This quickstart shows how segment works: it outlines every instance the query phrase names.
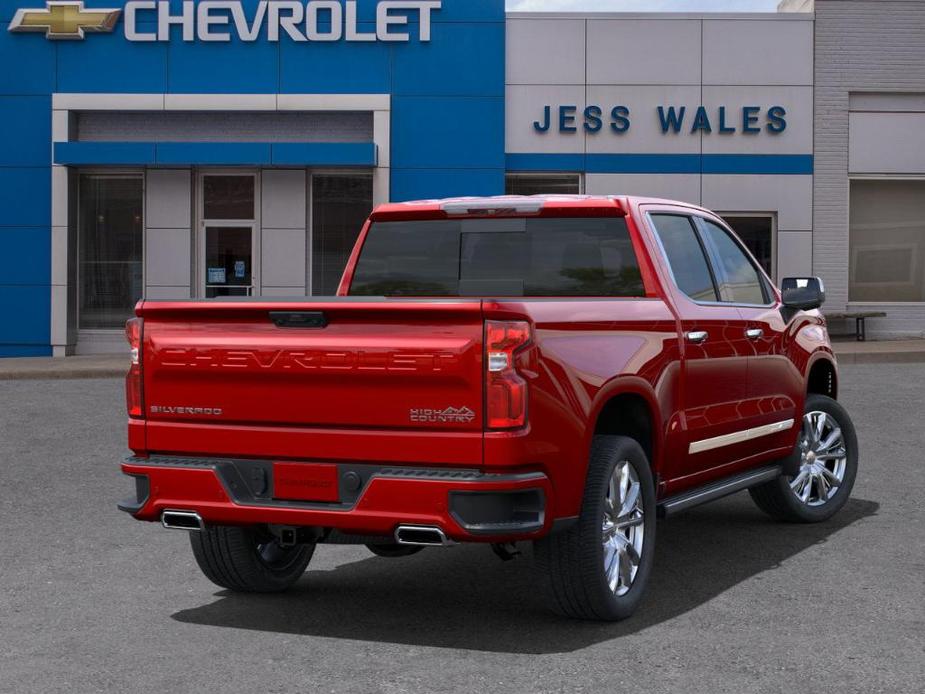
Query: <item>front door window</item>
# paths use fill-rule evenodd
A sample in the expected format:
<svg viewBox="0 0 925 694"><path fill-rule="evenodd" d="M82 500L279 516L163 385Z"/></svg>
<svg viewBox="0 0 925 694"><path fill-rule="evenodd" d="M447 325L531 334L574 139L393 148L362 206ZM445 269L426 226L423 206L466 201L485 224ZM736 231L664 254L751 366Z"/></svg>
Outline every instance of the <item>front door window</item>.
<svg viewBox="0 0 925 694"><path fill-rule="evenodd" d="M758 271L741 248L727 231L710 221L700 218L704 241L713 259L713 265L721 301L734 303L762 305L768 302L764 286Z"/></svg>
<svg viewBox="0 0 925 694"><path fill-rule="evenodd" d="M764 270L769 277L774 278L774 261L773 220L772 216L736 216L723 214L723 218L735 232Z"/></svg>

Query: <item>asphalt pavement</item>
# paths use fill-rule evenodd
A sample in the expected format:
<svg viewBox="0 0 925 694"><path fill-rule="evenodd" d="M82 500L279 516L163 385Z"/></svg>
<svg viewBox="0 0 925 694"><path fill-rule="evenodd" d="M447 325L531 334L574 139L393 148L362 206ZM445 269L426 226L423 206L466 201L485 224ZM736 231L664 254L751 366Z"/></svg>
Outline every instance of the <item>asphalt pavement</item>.
<svg viewBox="0 0 925 694"><path fill-rule="evenodd" d="M119 473L118 463L125 452L125 421L121 379L0 381L0 692L506 692L806 692L921 693L925 687L925 414L925 364L857 364L841 368L842 399L855 419L861 445L861 465L852 500L834 520L814 526L780 525L761 515L745 492L659 522L656 563L648 595L636 616L620 624L575 623L548 614L533 587L531 552L502 563L485 546L458 546L396 559L374 557L362 546L320 546L303 580L287 595L240 596L217 589L198 572L185 533L133 520L115 509L115 501L129 494L131 483Z"/></svg>

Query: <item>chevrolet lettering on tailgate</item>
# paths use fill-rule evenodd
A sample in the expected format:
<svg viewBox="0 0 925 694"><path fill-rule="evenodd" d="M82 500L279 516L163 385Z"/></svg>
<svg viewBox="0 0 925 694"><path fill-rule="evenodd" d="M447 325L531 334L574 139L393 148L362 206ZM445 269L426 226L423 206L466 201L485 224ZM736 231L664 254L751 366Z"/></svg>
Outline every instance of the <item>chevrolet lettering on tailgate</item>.
<svg viewBox="0 0 925 694"><path fill-rule="evenodd" d="M452 372L459 363L459 355L448 352L414 352L379 350L372 351L350 350L240 350L181 348L165 348L155 353L158 365L167 368L215 368L240 369L252 368L269 371L310 370L351 371Z"/></svg>

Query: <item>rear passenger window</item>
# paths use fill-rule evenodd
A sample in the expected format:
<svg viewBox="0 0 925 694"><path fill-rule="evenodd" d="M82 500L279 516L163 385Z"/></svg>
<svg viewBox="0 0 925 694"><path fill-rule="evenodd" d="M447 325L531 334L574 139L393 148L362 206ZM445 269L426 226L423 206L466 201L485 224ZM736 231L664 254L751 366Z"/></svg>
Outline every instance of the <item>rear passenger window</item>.
<svg viewBox="0 0 925 694"><path fill-rule="evenodd" d="M713 265L722 301L727 302L749 304L766 304L767 300L763 283L755 266L728 231L708 220L702 219L705 243L713 258Z"/></svg>
<svg viewBox="0 0 925 694"><path fill-rule="evenodd" d="M682 215L655 214L651 216L657 234L664 250L673 276L678 288L691 298L698 301L718 301L717 294L704 251L690 218Z"/></svg>

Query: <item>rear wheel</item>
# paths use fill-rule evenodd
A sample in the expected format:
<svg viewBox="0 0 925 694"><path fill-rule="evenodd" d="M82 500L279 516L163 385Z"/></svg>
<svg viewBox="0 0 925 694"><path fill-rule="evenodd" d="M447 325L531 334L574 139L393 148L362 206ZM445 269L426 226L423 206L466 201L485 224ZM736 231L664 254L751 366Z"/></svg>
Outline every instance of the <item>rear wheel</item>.
<svg viewBox="0 0 925 694"><path fill-rule="evenodd" d="M652 473L644 452L636 441L623 436L596 436L593 443L581 511L577 523L567 530L549 536L535 542L535 554L552 608L566 617L595 620L618 620L631 616L641 600L651 571L655 536L655 497Z"/></svg>
<svg viewBox="0 0 925 694"><path fill-rule="evenodd" d="M799 466L794 476L783 476L749 490L754 501L761 509L776 519L792 522L817 522L829 519L847 502L856 477L858 461L858 450L855 430L847 411L836 401L820 394L811 394L807 398L796 452L799 456Z"/></svg>
<svg viewBox="0 0 925 694"><path fill-rule="evenodd" d="M190 532L190 540L195 559L205 576L215 584L231 590L243 592L277 592L287 590L302 576L314 553L315 544L300 544L290 547L282 547L277 538L264 527L237 527L215 526L196 532Z"/></svg>

